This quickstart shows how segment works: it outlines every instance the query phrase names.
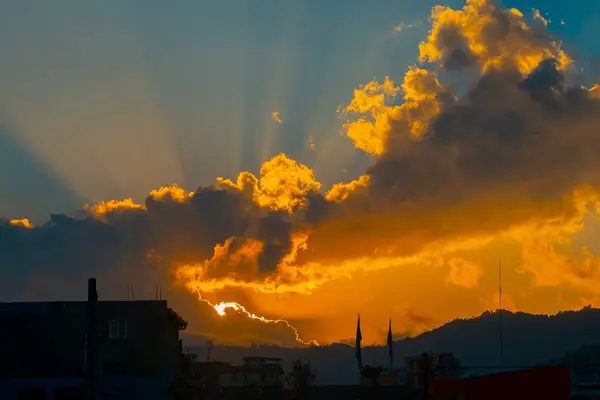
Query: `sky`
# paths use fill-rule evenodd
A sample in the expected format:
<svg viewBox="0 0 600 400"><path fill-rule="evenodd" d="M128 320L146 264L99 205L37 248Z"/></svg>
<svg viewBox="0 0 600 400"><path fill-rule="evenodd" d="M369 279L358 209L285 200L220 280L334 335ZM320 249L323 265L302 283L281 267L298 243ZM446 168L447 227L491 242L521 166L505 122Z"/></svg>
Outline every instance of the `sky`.
<svg viewBox="0 0 600 400"><path fill-rule="evenodd" d="M0 84L0 210L5 219L0 224L0 301L84 299L87 276L98 276L101 299L126 299L128 284L134 284L137 299L154 299L157 287L190 324L189 332L225 343L246 344L256 342L297 345L294 328L304 342L346 341L353 336L358 312L362 315L363 339L368 343L384 343L390 316L398 337L417 334L455 318L467 318L498 307L499 260L502 264L505 308L545 314L600 303L600 225L595 207L598 202L600 136L593 130L600 117L595 89L600 50L600 4L596 1L505 0L500 4L485 0L460 1L348 0L343 2L252 0L165 3L158 1L38 1L4 1L0 6L0 46L3 50ZM254 316L287 322L262 323L238 310L242 304Z"/></svg>

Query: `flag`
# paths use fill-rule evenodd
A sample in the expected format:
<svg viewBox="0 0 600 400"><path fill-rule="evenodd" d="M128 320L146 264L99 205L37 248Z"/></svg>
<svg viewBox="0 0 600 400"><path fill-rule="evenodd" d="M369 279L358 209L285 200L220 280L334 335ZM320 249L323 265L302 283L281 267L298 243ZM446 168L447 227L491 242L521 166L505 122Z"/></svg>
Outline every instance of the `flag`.
<svg viewBox="0 0 600 400"><path fill-rule="evenodd" d="M358 362L359 368L362 372L362 359L361 346L362 336L360 326L360 314L358 317L356 336L356 358Z"/></svg>
<svg viewBox="0 0 600 400"><path fill-rule="evenodd" d="M392 334L391 317L389 323L389 328L388 333L387 342L389 353L389 359L390 369L391 369L393 362L393 338Z"/></svg>

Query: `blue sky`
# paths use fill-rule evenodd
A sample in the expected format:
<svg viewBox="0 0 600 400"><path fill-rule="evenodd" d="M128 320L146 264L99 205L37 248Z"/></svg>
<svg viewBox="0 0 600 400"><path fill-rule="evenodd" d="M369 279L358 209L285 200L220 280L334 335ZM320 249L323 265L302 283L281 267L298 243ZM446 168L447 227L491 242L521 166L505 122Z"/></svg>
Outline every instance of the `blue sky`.
<svg viewBox="0 0 600 400"><path fill-rule="evenodd" d="M50 213L72 212L86 202L130 196L139 201L154 187L176 182L190 189L213 182L216 176L234 177L241 169L257 172L262 161L282 151L314 168L319 179L326 185L355 178L370 160L353 148L352 142L339 135L341 123L336 112L338 106L349 101L355 86L388 75L398 80L418 56L417 44L428 31L427 18L435 1L382 0L304 1L249 0L164 2L159 0L90 2L86 1L4 1L0 6L0 47L3 51L0 84L0 182L4 190L0 200L1 213L9 217L28 217L41 221ZM565 43L566 49L580 61L594 61L600 49L596 38L600 32L600 2L592 0L555 1L543 0L506 0L503 5L518 8L527 14L535 7L552 20L550 27ZM396 34L392 28L402 22L416 26ZM277 124L270 118L273 111L279 111L285 123ZM307 148L308 137L314 137L316 153ZM464 1L444 1L445 6L460 7Z"/></svg>

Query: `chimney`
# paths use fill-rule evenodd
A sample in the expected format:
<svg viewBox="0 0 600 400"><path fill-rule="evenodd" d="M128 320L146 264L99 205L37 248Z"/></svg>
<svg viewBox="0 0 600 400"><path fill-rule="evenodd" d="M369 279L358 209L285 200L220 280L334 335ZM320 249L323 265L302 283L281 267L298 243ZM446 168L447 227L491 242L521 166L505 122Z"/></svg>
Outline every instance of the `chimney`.
<svg viewBox="0 0 600 400"><path fill-rule="evenodd" d="M98 297L95 278L88 278L88 285L87 314L86 354L85 373L85 384L86 400L98 400L97 380L98 368L98 340L97 319Z"/></svg>

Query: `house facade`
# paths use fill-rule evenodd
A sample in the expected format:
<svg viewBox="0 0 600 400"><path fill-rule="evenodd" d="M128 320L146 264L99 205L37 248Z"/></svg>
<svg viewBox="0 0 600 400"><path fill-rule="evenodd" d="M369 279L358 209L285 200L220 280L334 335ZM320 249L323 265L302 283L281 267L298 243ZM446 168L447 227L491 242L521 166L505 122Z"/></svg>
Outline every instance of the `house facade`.
<svg viewBox="0 0 600 400"><path fill-rule="evenodd" d="M82 391L86 361L87 302L22 302L18 303L0 303L0 351L3 357L0 367L0 398L8 400L25 398L49 400L67 399ZM132 398L157 399L168 398L169 388L181 373L181 342L178 333L188 325L175 311L168 307L166 300L150 301L101 301L97 303L98 349L98 361L99 387L102 399L123 396Z"/></svg>

